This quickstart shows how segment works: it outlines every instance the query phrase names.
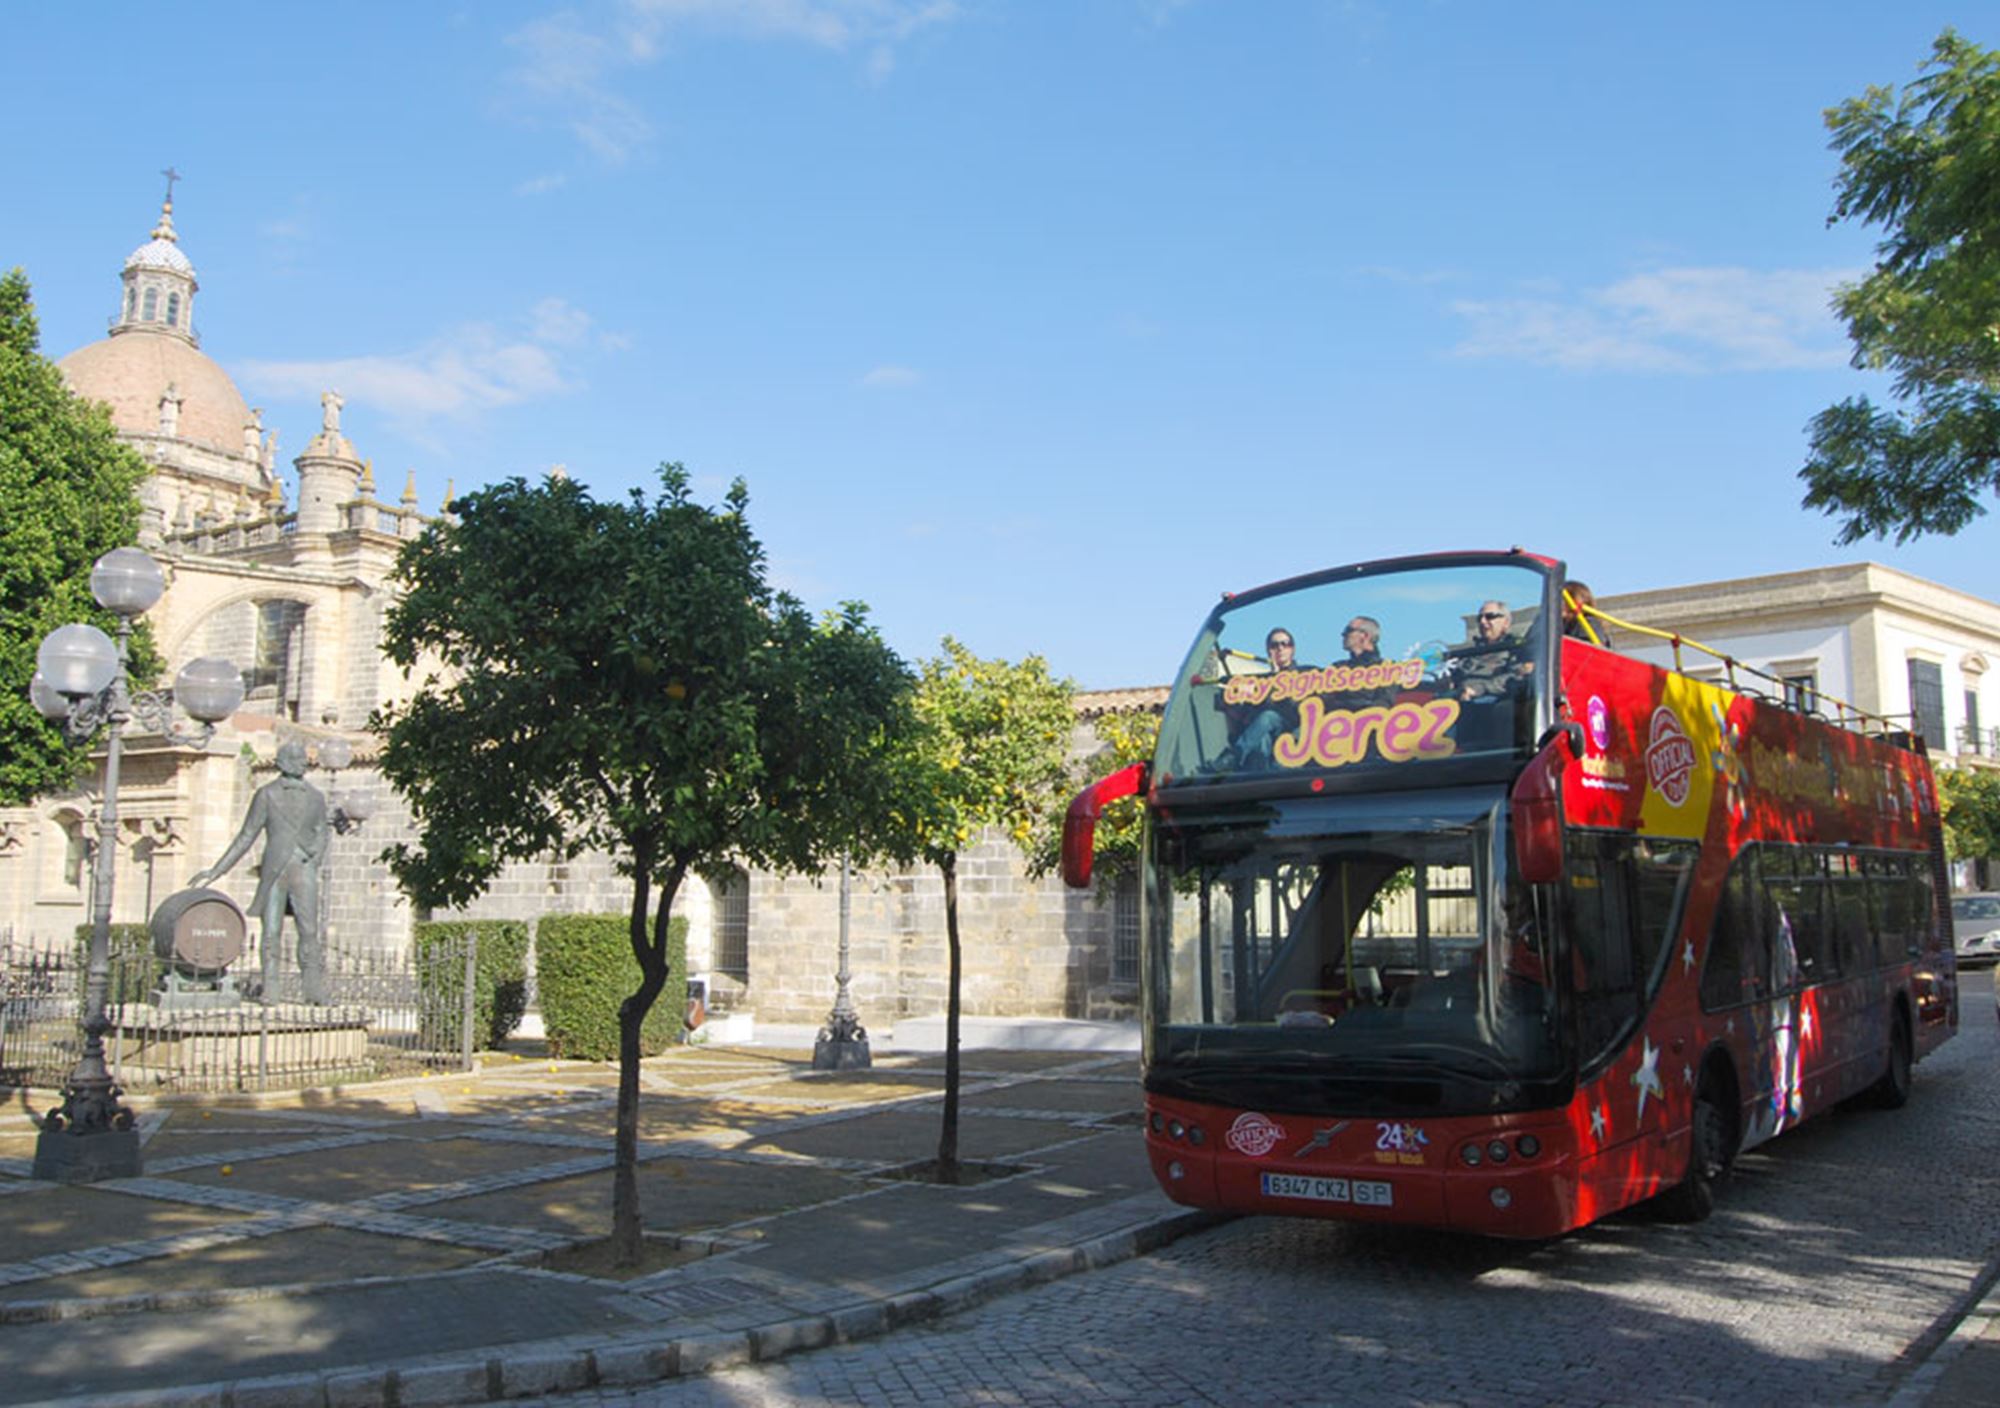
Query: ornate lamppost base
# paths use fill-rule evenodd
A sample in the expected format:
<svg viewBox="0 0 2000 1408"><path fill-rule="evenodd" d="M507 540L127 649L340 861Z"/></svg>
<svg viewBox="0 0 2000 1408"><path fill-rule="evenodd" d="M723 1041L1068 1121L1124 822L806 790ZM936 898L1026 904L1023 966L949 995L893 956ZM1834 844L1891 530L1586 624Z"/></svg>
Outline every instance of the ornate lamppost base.
<svg viewBox="0 0 2000 1408"><path fill-rule="evenodd" d="M820 1030L815 1045L812 1068L816 1070L872 1069L872 1058L865 1030L856 1020L835 1018Z"/></svg>
<svg viewBox="0 0 2000 1408"><path fill-rule="evenodd" d="M38 1138L31 1176L36 1179L73 1184L92 1183L115 1178L136 1177L142 1172L140 1136L137 1130L111 1128L82 1133L67 1129L44 1130Z"/></svg>

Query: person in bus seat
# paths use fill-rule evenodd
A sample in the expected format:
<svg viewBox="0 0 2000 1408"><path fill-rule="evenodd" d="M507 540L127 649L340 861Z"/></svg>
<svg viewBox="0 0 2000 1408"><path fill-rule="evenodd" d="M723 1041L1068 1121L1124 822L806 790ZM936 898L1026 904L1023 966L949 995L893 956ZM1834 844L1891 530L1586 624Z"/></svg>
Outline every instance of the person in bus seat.
<svg viewBox="0 0 2000 1408"><path fill-rule="evenodd" d="M1225 768L1236 771L1261 770L1270 767L1275 740L1299 727L1298 703L1289 699L1270 699L1261 703L1225 705L1225 715L1233 740L1224 755ZM1268 633L1264 645L1273 676L1297 669L1295 637L1289 628L1273 627Z"/></svg>
<svg viewBox="0 0 2000 1408"><path fill-rule="evenodd" d="M1355 615L1343 630L1343 646L1347 653L1341 664L1352 670L1382 664L1379 647L1383 626L1375 617ZM1394 685L1382 687L1331 692L1325 696L1328 709L1356 710L1373 706L1385 707L1394 703L1398 692Z"/></svg>
<svg viewBox="0 0 2000 1408"><path fill-rule="evenodd" d="M1594 594L1587 584L1572 579L1566 585L1562 610L1562 636L1591 641L1591 630L1596 631L1596 644L1608 644L1608 637L1600 623L1593 621L1588 629L1584 625L1583 614L1579 607L1594 606Z"/></svg>
<svg viewBox="0 0 2000 1408"><path fill-rule="evenodd" d="M1447 662L1450 689L1462 703L1503 698L1531 675L1534 667L1523 643L1512 635L1513 616L1509 608L1499 601L1490 599L1480 605L1473 624L1471 642L1455 651Z"/></svg>

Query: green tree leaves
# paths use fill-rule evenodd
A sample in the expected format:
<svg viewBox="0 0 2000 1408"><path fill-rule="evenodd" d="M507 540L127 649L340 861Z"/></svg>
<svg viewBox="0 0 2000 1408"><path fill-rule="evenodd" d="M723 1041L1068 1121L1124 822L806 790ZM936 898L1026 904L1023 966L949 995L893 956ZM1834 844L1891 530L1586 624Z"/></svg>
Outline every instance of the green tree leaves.
<svg viewBox="0 0 2000 1408"><path fill-rule="evenodd" d="M1856 368L1890 371L1899 409L1883 411L1861 396L1822 411L1810 424L1804 505L1841 518L1840 543L1893 533L1899 542L1928 533L1954 534L1986 511L1986 498L2000 488L2000 193L2000 53L1977 47L1948 30L1936 41L1923 75L1900 94L1877 86L1827 112L1826 121L1843 162L1830 223L1853 219L1885 228L1870 277L1839 290L1834 304L1848 324Z"/></svg>
<svg viewBox="0 0 2000 1408"><path fill-rule="evenodd" d="M694 502L684 469L662 465L658 494L600 504L576 481L504 482L456 501L457 522L436 523L406 548L395 576L404 593L386 615L385 650L397 665L429 671L408 705L381 709L370 724L385 739L381 771L410 803L417 836L385 853L400 883L422 905L462 905L485 890L505 863L603 849L634 882L628 934L641 979L620 1010L620 1074L614 1178L614 1232L622 1259L636 1260L640 1234L635 1175L641 1025L669 977L672 903L687 873L731 862L782 870L818 870L844 849L864 849L895 775L883 758L910 730L910 677L855 604L815 621L796 600L771 589L740 481L715 509Z"/></svg>
<svg viewBox="0 0 2000 1408"><path fill-rule="evenodd" d="M28 278L17 268L0 277L0 803L14 803L70 782L84 759L31 706L27 694L41 637L59 625L83 620L115 632L115 619L97 607L89 589L89 568L100 555L136 539L139 511L135 490L148 471L142 459L117 441L106 414L69 393L55 365L42 356ZM150 658L142 648L138 670Z"/></svg>

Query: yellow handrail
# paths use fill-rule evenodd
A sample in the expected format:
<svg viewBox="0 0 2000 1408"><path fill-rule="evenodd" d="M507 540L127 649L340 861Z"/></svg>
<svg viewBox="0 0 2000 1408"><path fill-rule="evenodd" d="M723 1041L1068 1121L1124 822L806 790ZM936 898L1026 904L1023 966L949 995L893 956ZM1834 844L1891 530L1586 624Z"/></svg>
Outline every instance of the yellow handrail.
<svg viewBox="0 0 2000 1408"><path fill-rule="evenodd" d="M1565 591L1565 600L1576 608L1593 640L1602 643L1590 622L1590 618L1601 619L1611 627L1670 642L1674 655L1674 672L1684 674L1682 650L1685 646L1721 662L1728 673L1729 688L1738 689L1737 674L1739 670L1777 686L1779 698L1783 698L1786 687L1784 680L1762 669L1742 663L1727 653L1676 632L1666 631L1621 619L1589 603L1578 603ZM1835 722L1842 727L1851 727L1859 731L1870 725L1883 732L1906 731L1887 717L1873 714L1849 702L1813 689L1810 696L1818 703L1831 703L1836 711Z"/></svg>

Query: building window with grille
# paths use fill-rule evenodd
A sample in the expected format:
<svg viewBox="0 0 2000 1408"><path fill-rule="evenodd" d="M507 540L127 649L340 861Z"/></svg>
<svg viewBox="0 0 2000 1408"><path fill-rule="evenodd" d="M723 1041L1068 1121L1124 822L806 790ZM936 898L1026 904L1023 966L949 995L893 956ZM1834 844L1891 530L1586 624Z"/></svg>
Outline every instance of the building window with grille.
<svg viewBox="0 0 2000 1408"><path fill-rule="evenodd" d="M1976 755L1985 753L1982 739L1978 695L1976 688L1968 686L1963 693L1964 713L1960 751Z"/></svg>
<svg viewBox="0 0 2000 1408"><path fill-rule="evenodd" d="M1111 982L1136 985L1139 979L1139 889L1136 875L1120 875L1114 885L1112 896L1112 929Z"/></svg>
<svg viewBox="0 0 2000 1408"><path fill-rule="evenodd" d="M1914 728L1927 742L1939 747L1949 746L1945 723L1945 709L1941 666L1935 662L1913 659L1907 661L1911 712Z"/></svg>
<svg viewBox="0 0 2000 1408"><path fill-rule="evenodd" d="M730 867L708 879L712 908L712 942L711 967L716 972L747 983L749 975L748 951L749 877L741 868Z"/></svg>
<svg viewBox="0 0 2000 1408"><path fill-rule="evenodd" d="M1784 702L1787 707L1808 713L1816 711L1818 706L1817 681L1816 672L1809 671L1782 674L1781 678L1784 691Z"/></svg>

